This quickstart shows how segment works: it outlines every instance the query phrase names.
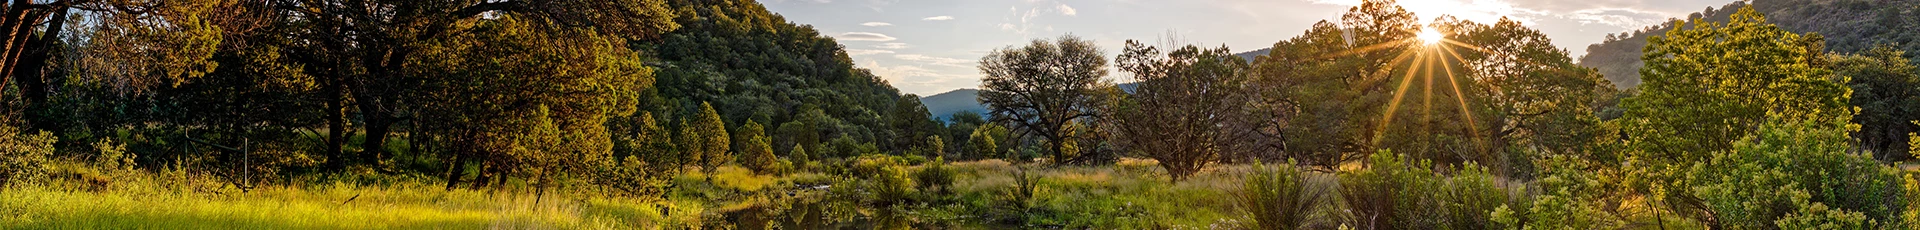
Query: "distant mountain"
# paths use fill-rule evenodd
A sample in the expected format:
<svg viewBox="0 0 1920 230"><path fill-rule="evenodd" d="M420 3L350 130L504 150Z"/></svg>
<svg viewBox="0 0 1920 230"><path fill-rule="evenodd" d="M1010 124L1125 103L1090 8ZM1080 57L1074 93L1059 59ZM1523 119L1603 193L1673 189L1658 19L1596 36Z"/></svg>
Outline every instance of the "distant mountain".
<svg viewBox="0 0 1920 230"><path fill-rule="evenodd" d="M1752 2L1754 9L1765 15L1767 21L1787 30L1799 33L1815 32L1826 38L1826 47L1829 52L1840 53L1852 53L1870 49L1877 44L1897 45L1897 49L1905 50L1909 55L1920 54L1920 0L1768 0ZM1640 83L1639 69L1643 64L1640 59L1648 37L1663 34L1674 27L1674 23L1664 23L1620 34L1610 34L1602 43L1590 45L1587 49L1587 54L1579 58L1580 65L1595 68L1618 88L1632 88ZM1688 18L1705 18L1709 21L1722 23L1727 22L1732 14L1749 3L1743 2L1730 3L1717 9L1710 7L1701 12L1692 13Z"/></svg>
<svg viewBox="0 0 1920 230"><path fill-rule="evenodd" d="M955 113L965 111L981 114L985 114L987 110L986 106L978 101L978 89L963 88L930 96L922 97L921 101L935 120L946 121Z"/></svg>
<svg viewBox="0 0 1920 230"><path fill-rule="evenodd" d="M988 110L986 106L978 101L979 89L963 88L930 96L922 97L921 102L926 107L933 119L945 122L955 113L964 111L973 112L985 116ZM1115 86L1122 90L1131 93L1138 85L1134 83L1122 83Z"/></svg>

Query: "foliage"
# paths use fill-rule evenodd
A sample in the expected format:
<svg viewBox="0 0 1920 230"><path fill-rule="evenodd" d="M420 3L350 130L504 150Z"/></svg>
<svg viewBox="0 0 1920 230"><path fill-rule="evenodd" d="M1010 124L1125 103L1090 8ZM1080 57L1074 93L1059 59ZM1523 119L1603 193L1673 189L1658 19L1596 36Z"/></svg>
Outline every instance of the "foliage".
<svg viewBox="0 0 1920 230"><path fill-rule="evenodd" d="M45 175L49 162L49 157L54 151L54 145L58 138L46 132L23 133L14 127L0 124L0 188L10 187L21 182L36 180Z"/></svg>
<svg viewBox="0 0 1920 230"><path fill-rule="evenodd" d="M1327 227L1338 223L1342 216L1335 209L1338 198L1337 181L1322 174L1304 171L1294 168L1294 162L1280 165L1266 165L1255 162L1247 176L1238 198L1244 208L1251 214L1253 222L1260 229L1318 229Z"/></svg>
<svg viewBox="0 0 1920 230"><path fill-rule="evenodd" d="M1852 92L1850 105L1859 109L1852 118L1852 122L1861 126L1853 135L1862 149L1874 153L1874 158L1890 162L1896 162L1910 158L1908 151L1910 139L1904 134L1920 131L1920 126L1909 121L1920 120L1920 71L1904 56L1905 52L1885 45L1851 55L1828 55L1826 61L1831 63L1836 74L1850 78Z"/></svg>
<svg viewBox="0 0 1920 230"><path fill-rule="evenodd" d="M643 110L674 114L673 119L688 119L700 111L687 109L700 102L710 103L727 124L741 124L748 120L758 121L778 132L772 135L776 152L792 151L784 148L798 143L817 156L830 156L816 146L823 140L846 135L861 143L874 143L881 152L900 152L909 149L898 144L918 144L898 141L895 136L927 136L937 124L917 104L917 99L909 99L872 71L857 67L840 42L809 25L789 21L758 2L749 0L664 0L665 7L674 12L672 20L683 27L650 40L638 44L657 58L660 73L657 88L646 90L642 103L652 106Z"/></svg>
<svg viewBox="0 0 1920 230"><path fill-rule="evenodd" d="M980 125L970 133L966 147L967 158L972 159L991 159L1003 157L1014 144L1009 138L1011 133L1003 127L995 124L988 123Z"/></svg>
<svg viewBox="0 0 1920 230"><path fill-rule="evenodd" d="M1250 137L1225 134L1220 127L1237 111L1244 81L1247 64L1225 47L1204 49L1191 45L1172 49L1163 55L1159 48L1142 45L1138 41L1129 40L1125 49L1115 62L1121 71L1126 72L1139 82L1132 95L1127 97L1115 111L1111 112L1128 148L1159 161L1174 181L1186 178L1219 159L1228 146Z"/></svg>
<svg viewBox="0 0 1920 230"><path fill-rule="evenodd" d="M1704 214L1685 207L1697 206L1687 191L1691 186L1678 169L1717 157L1718 153L1733 149L1734 141L1746 136L1768 120L1822 122L1850 117L1852 111L1848 106L1848 89L1843 78L1835 79L1823 64L1817 35L1801 36L1766 23L1764 16L1749 8L1743 8L1726 24L1694 19L1687 28L1669 31L1665 36L1652 38L1645 54L1646 68L1642 69L1643 82L1639 94L1621 102L1626 114L1621 119L1621 133L1628 148L1629 182L1638 191L1656 195L1655 199L1664 202L1678 211L1697 218Z"/></svg>
<svg viewBox="0 0 1920 230"><path fill-rule="evenodd" d="M1342 163L1372 151L1380 120L1374 118L1383 113L1393 90L1392 85L1386 83L1398 69L1397 56L1415 47L1409 42L1420 28L1415 22L1415 16L1390 0L1368 0L1348 10L1338 22L1323 21L1316 23L1302 35L1275 43L1270 54L1256 59L1250 82L1261 101L1247 107L1250 114L1271 114L1276 117L1264 117L1248 129L1279 143L1260 143L1269 146L1282 146L1290 158L1331 171Z"/></svg>
<svg viewBox="0 0 1920 230"><path fill-rule="evenodd" d="M925 164L921 169L914 174L914 178L917 183L916 187L919 191L945 193L949 191L956 179L956 174L947 164L944 157L939 157L933 161Z"/></svg>
<svg viewBox="0 0 1920 230"><path fill-rule="evenodd" d="M1104 78L1108 71L1104 52L1091 41L1069 35L1051 41L1037 39L1022 47L1009 47L997 49L981 59L978 67L983 75L979 101L987 105L995 122L1009 124L1009 128L1023 136L1036 135L1048 145L1047 152L1055 164L1079 162L1084 155L1076 155L1067 149L1073 139L1071 126L1085 119L1102 116L1093 105L1101 100L1095 91L1110 85Z"/></svg>
<svg viewBox="0 0 1920 230"><path fill-rule="evenodd" d="M1718 225L1733 228L1759 229L1804 227L1843 223L1853 226L1879 226L1896 223L1892 218L1900 212L1895 200L1900 192L1896 188L1900 182L1893 169L1880 165L1868 157L1849 153L1845 129L1848 125L1835 122L1782 122L1769 122L1750 137L1736 143L1733 149L1703 162L1691 164L1688 178L1698 184L1689 190L1699 197Z"/></svg>
<svg viewBox="0 0 1920 230"><path fill-rule="evenodd" d="M1450 177L1434 172L1430 161L1409 158L1403 155L1383 151L1370 157L1370 166L1365 169L1340 175L1341 194L1353 216L1348 224L1362 228L1380 228L1395 229L1418 228L1422 226L1444 226L1456 229L1484 229L1495 228L1496 224L1492 215L1503 207L1510 207L1510 193L1495 183L1495 178L1483 168L1472 164L1463 165L1456 174Z"/></svg>
<svg viewBox="0 0 1920 230"><path fill-rule="evenodd" d="M698 116L689 121L683 121L682 128L681 145L685 154L693 159L692 164L698 166L709 173L719 166L732 162L733 157L729 150L731 143L724 123L710 104L702 103L699 110Z"/></svg>
<svg viewBox="0 0 1920 230"><path fill-rule="evenodd" d="M1535 186L1542 191L1539 195L1527 198L1529 203L1499 207L1489 218L1509 229L1539 229L1544 230L1603 229L1620 227L1622 222L1605 208L1605 191L1610 190L1599 174L1588 171L1599 167L1577 158L1566 156L1555 156L1540 160L1541 168L1546 170L1538 181L1534 182Z"/></svg>
<svg viewBox="0 0 1920 230"><path fill-rule="evenodd" d="M906 201L914 185L910 174L899 158L879 155L869 155L858 158L852 167L856 175L863 179L860 188L870 196L863 202L881 206L899 205Z"/></svg>
<svg viewBox="0 0 1920 230"><path fill-rule="evenodd" d="M776 172L776 166L779 159L775 156L771 147L770 138L765 136L765 128L755 121L750 120L733 133L735 136L733 140L737 141L742 166L752 170L758 173L769 173Z"/></svg>
<svg viewBox="0 0 1920 230"><path fill-rule="evenodd" d="M1896 1L1883 2L1847 0L1834 1L1820 0L1784 0L1780 1L1737 1L1721 6L1716 10L1713 6L1684 18L1727 23L1738 8L1751 7L1761 13L1769 15L1770 21L1787 30L1802 33L1816 33L1826 36L1825 46L1836 52L1849 53L1867 51L1881 45L1899 44L1891 48L1912 53L1920 51L1920 20L1913 20L1920 11L1911 10L1920 6L1914 2ZM1620 89L1633 88L1641 82L1641 74L1635 71L1642 67L1642 48L1646 46L1649 38L1662 35L1671 30L1685 25L1678 22L1668 22L1618 34L1610 34L1600 43L1586 47L1587 54L1580 57L1580 65L1596 68Z"/></svg>

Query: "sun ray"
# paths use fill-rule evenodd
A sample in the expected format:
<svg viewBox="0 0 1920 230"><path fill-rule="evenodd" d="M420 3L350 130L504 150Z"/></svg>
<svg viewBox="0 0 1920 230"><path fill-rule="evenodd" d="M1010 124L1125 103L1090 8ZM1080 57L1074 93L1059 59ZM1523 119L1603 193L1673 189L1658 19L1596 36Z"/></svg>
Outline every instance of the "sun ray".
<svg viewBox="0 0 1920 230"><path fill-rule="evenodd" d="M1406 75L1402 80L1400 85L1396 90L1388 106L1385 111L1379 126L1376 130L1376 135L1373 142L1376 146L1384 138L1388 125L1392 123L1392 119L1398 108L1410 85L1413 78L1418 71L1417 70L1427 57L1421 54L1414 54L1414 60L1411 62Z"/></svg>
<svg viewBox="0 0 1920 230"><path fill-rule="evenodd" d="M1375 50L1391 48L1392 46L1401 45L1412 42L1404 40L1402 41L1376 44L1358 48L1351 49L1337 53L1315 57L1315 59L1335 58L1338 57L1353 55L1360 53L1373 51Z"/></svg>
<svg viewBox="0 0 1920 230"><path fill-rule="evenodd" d="M1469 124L1468 129L1471 139L1475 140L1476 147L1482 152L1488 151L1483 140L1479 138L1477 123L1467 106L1466 99L1457 81L1457 77L1452 70L1450 65L1443 65L1446 70L1448 80L1454 93L1455 98L1461 113ZM1458 60L1465 60L1459 55L1450 49L1441 49Z"/></svg>

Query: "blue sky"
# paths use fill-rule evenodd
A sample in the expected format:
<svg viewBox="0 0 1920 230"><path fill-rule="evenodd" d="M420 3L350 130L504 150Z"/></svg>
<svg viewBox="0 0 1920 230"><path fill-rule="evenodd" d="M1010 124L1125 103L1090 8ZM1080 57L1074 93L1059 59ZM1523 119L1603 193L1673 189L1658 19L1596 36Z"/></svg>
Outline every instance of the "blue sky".
<svg viewBox="0 0 1920 230"><path fill-rule="evenodd" d="M762 0L763 5L791 21L812 26L842 43L859 67L869 69L906 93L930 95L955 89L977 87L980 74L974 66L978 59L993 49L1024 44L1033 39L1072 34L1090 39L1104 47L1108 56L1114 56L1128 38L1156 45L1169 34L1176 34L1182 41L1210 46L1227 45L1237 52L1269 48L1274 42L1297 36L1317 21L1335 19L1348 8L1361 0ZM1443 14L1473 21L1490 22L1506 15L1546 33L1558 45L1576 56L1584 54L1585 46L1599 42L1606 35L1657 24L1665 20L1733 2L1729 0L1403 0L1399 3L1425 20Z"/></svg>

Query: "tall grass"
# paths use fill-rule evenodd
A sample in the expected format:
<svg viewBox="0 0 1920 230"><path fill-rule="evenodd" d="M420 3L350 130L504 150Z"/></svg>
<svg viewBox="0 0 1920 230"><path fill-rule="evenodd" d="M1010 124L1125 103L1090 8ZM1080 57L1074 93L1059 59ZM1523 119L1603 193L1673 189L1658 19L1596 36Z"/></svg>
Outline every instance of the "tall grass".
<svg viewBox="0 0 1920 230"><path fill-rule="evenodd" d="M1267 165L1256 162L1248 172L1238 197L1241 205L1250 215L1257 229L1323 229L1332 228L1341 217L1335 207L1339 188L1337 182L1332 176L1321 173L1303 171L1293 167L1292 161L1284 165Z"/></svg>
<svg viewBox="0 0 1920 230"><path fill-rule="evenodd" d="M367 187L338 184L312 188L262 187L243 193L230 187L204 191L169 187L148 179L115 180L120 186L104 191L84 191L55 185L37 186L16 186L0 192L0 228L11 229L455 229L499 228L626 229L661 228L667 223L684 223L697 217L698 208L679 208L680 204L585 198L564 198L550 195L539 200L531 194L493 191L449 191L422 183L407 183L391 186ZM662 207L678 211L661 216Z"/></svg>

